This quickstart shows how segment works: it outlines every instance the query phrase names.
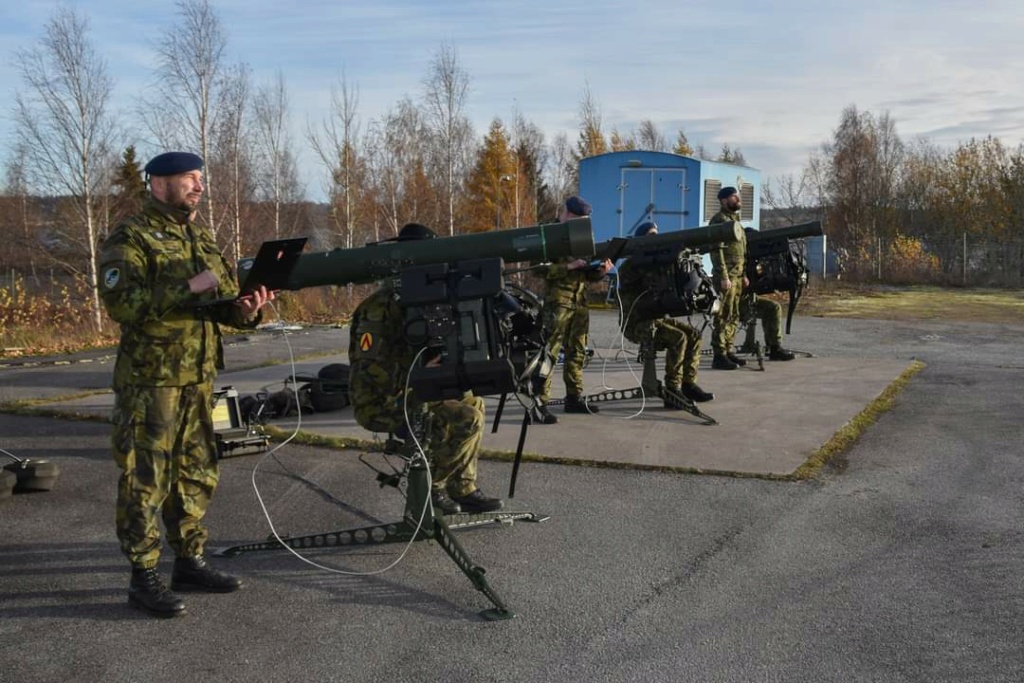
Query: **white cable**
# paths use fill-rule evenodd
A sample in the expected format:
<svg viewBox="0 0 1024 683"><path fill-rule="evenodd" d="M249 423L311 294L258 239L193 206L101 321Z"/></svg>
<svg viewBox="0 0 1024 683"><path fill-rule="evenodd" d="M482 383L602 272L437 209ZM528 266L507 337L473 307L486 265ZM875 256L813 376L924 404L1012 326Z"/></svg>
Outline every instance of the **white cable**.
<svg viewBox="0 0 1024 683"><path fill-rule="evenodd" d="M630 374L640 387L641 399L641 404L638 410L632 414L617 419L635 419L642 415L646 407L647 398L645 389L643 386L642 378L638 377L634 369L633 363L629 359L625 345L626 340L625 335L625 330L636 306L640 299L649 293L648 290L644 292L634 300L627 314L623 315L621 296L619 295L620 289L620 282L617 277L616 284L616 298L619 308L619 317L622 322L620 326L620 349Z"/></svg>
<svg viewBox="0 0 1024 683"><path fill-rule="evenodd" d="M251 483L260 507L274 537L282 547L304 563L327 572L351 576L369 576L381 574L393 568L402 561L421 530L428 506L432 503L429 494L432 483L428 461L421 445L415 436L413 430L409 429L417 448L417 457L423 458L427 473L428 490L424 506L414 532L399 556L390 564L380 569L362 572L344 570L324 565L306 557L286 544L277 531L257 484L256 474L259 467L267 457L275 457L276 452L295 438L300 430L302 414L298 391L293 351L288 338L288 332L282 326L281 331L288 349L291 372L290 378L295 388L297 420L294 430L286 439L266 453L254 464L251 474ZM403 412L407 427L410 427L407 409L408 400L403 402ZM412 365L406 378L405 390L407 396L412 368ZM276 309L271 302L270 307L277 313ZM422 349L416 359L423 353Z"/></svg>

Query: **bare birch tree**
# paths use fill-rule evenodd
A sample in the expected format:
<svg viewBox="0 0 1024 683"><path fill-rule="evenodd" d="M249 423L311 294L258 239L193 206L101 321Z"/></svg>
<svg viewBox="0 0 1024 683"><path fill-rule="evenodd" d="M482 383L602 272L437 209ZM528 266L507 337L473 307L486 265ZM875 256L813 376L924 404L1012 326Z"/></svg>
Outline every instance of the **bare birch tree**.
<svg viewBox="0 0 1024 683"><path fill-rule="evenodd" d="M558 204L571 194L577 191L578 181L576 171L576 160L573 149L565 132L558 133L552 142L548 173L550 184L553 206L541 206L538 210L541 216L551 219L557 216Z"/></svg>
<svg viewBox="0 0 1024 683"><path fill-rule="evenodd" d="M345 248L352 248L357 221L356 211L361 184L359 169L360 163L357 152L359 133L357 115L359 94L357 87L350 85L343 73L340 84L332 90L332 103L330 116L323 121L319 130L309 126L308 136L311 146L322 162L329 175L327 190L331 201L331 216Z"/></svg>
<svg viewBox="0 0 1024 683"><path fill-rule="evenodd" d="M19 268L28 272L38 286L39 282L36 265L37 250L33 248L37 241L35 231L41 224L38 198L31 197L28 182L28 160L31 155L25 140L16 140L5 166L5 182L3 191L0 195L0 238L8 246L0 256L0 263L6 268Z"/></svg>
<svg viewBox="0 0 1024 683"><path fill-rule="evenodd" d="M666 138L658 129L652 120L648 119L644 119L639 124L635 137L638 148L642 150L655 151L663 152L668 150L668 144Z"/></svg>
<svg viewBox="0 0 1024 683"><path fill-rule="evenodd" d="M206 168L215 167L220 181L217 188L209 188L208 192L217 196L217 203L225 206L224 211L230 230L229 239L231 256L237 260L243 254L242 233L243 203L247 205L252 193L250 150L250 137L246 121L251 87L248 66L238 65L226 71L217 88L217 107L218 115L213 133L215 145L213 158L208 160Z"/></svg>
<svg viewBox="0 0 1024 683"><path fill-rule="evenodd" d="M455 234L455 206L462 173L466 166L466 155L472 135L472 128L464 114L470 79L468 74L459 64L457 52L449 43L443 43L437 52L424 82L427 117L440 144L441 158L445 180L444 190L447 201L447 221L450 236Z"/></svg>
<svg viewBox="0 0 1024 683"><path fill-rule="evenodd" d="M96 204L108 182L113 163L110 149L116 121L108 110L114 85L104 62L88 39L88 21L71 9L60 8L46 25L44 35L37 47L17 53L15 62L26 89L16 95L14 117L19 143L33 151L26 159L28 175L36 191L70 198L69 204L80 229L80 234L70 234L64 237L82 246L87 260L84 264L77 258L63 263L66 268L76 274L84 273L92 292L92 310L95 329L103 328L96 267L97 237Z"/></svg>
<svg viewBox="0 0 1024 683"><path fill-rule="evenodd" d="M253 113L255 121L255 148L259 166L259 197L270 204L274 238L280 238L282 206L284 202L295 200L297 180L294 159L291 153L291 144L288 132L288 93L283 73L278 72L273 81L260 87L253 102Z"/></svg>
<svg viewBox="0 0 1024 683"><path fill-rule="evenodd" d="M196 149L207 162L211 156L216 101L215 90L221 76L223 56L227 42L220 20L208 0L178 0L175 29L165 33L157 48L158 64L157 100L148 104L146 120L150 121L152 130L161 145L169 149L178 147ZM206 192L206 219L216 233L213 192ZM215 180L208 166L205 170L205 182L209 188Z"/></svg>
<svg viewBox="0 0 1024 683"><path fill-rule="evenodd" d="M436 212L435 194L430 189L426 171L425 150L428 146L429 132L421 112L410 99L404 98L380 120L372 124L368 140L369 167L377 199L377 210L389 235L396 236L402 224L412 221L422 222L426 220L423 216ZM381 238L375 217L375 241Z"/></svg>
<svg viewBox="0 0 1024 683"><path fill-rule="evenodd" d="M536 124L529 122L517 111L514 118L512 129L513 148L517 158L517 172L523 176L522 180L517 182L516 226L537 224L541 205L549 200L547 196L550 190L543 178L543 170L547 164L549 155L543 132Z"/></svg>

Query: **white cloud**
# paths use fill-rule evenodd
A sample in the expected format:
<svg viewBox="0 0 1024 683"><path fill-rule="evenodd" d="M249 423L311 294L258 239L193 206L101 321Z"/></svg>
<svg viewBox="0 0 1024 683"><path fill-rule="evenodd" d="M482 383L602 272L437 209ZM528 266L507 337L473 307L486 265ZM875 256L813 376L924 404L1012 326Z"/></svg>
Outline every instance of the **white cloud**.
<svg viewBox="0 0 1024 683"><path fill-rule="evenodd" d="M402 96L419 97L429 63L443 41L453 44L472 80L468 109L481 135L494 115L508 120L515 108L551 136L564 131L574 138L580 98L587 85L602 108L606 128L626 132L641 119L652 119L671 141L679 128L711 151L726 143L743 150L749 162L771 176L798 171L811 151L828 139L846 105L874 112L889 111L903 136L928 136L945 145L991 133L1014 145L1024 139L1024 95L1016 85L1024 62L1024 44L1016 36L1024 11L1017 4L1002 0L976 2L887 0L799 2L790 0L767 3L743 0L724 6L699 2L583 0L507 3L460 0L381 0L371 3L307 0L283 4L260 0L212 0L229 37L229 61L248 62L258 83L283 70L291 96L294 143L303 145L306 122L325 118L331 90L343 74L360 90L360 114L364 124L394 106ZM74 7L90 18L93 37L117 81L118 105L128 109L152 77L153 47L173 21L173 5L154 6L117 0L79 0ZM57 2L8 3L0 12L0 36L9 50L32 45ZM19 83L8 56L0 62L0 90L9 98ZM310 192L319 187L309 154L303 153ZM10 120L0 117L0 136L10 135Z"/></svg>

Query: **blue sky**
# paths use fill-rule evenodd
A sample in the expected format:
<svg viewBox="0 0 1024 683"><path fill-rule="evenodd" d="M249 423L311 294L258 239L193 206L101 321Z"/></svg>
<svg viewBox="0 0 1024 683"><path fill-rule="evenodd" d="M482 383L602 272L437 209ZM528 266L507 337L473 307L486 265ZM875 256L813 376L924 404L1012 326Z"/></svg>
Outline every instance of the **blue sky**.
<svg viewBox="0 0 1024 683"><path fill-rule="evenodd" d="M580 101L588 85L601 110L606 131L630 132L641 119L651 118L671 141L682 127L691 141L716 152L724 142L736 147L768 178L801 171L810 153L830 138L843 108L851 104L874 113L889 112L904 140L922 136L944 146L991 134L1014 146L1024 141L1024 39L1024 4L1007 0L813 2L736 0L732 3L588 0L499 2L484 0L291 0L212 0L228 36L227 63L247 62L258 84L283 71L290 94L293 138L299 152L308 193L316 196L319 170L305 142L306 121L318 122L327 115L331 90L344 77L359 90L359 115L364 127L407 95L418 99L429 64L443 41L455 47L471 81L467 112L481 136L495 115L508 121L516 109L552 138L561 131L575 139ZM90 34L116 82L115 106L127 112L155 79L153 47L174 24L175 4L117 0L65 2L90 20ZM8 105L0 109L0 161L6 158L11 136L10 104L21 83L12 63L15 50L34 46L58 3L43 0L6 1L0 11L0 92Z"/></svg>

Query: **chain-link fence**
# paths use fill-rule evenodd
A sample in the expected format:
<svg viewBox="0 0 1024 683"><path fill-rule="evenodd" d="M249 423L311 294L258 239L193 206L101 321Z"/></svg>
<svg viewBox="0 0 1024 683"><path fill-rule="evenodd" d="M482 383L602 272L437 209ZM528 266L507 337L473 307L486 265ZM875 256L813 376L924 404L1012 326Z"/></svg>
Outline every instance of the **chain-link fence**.
<svg viewBox="0 0 1024 683"><path fill-rule="evenodd" d="M921 239L901 236L894 239L878 239L855 250L829 246L826 255L827 267L813 273L817 275L860 283L911 284L926 284L950 286L1017 288L1024 286L1024 239L998 240L972 237L965 233L957 237Z"/></svg>

